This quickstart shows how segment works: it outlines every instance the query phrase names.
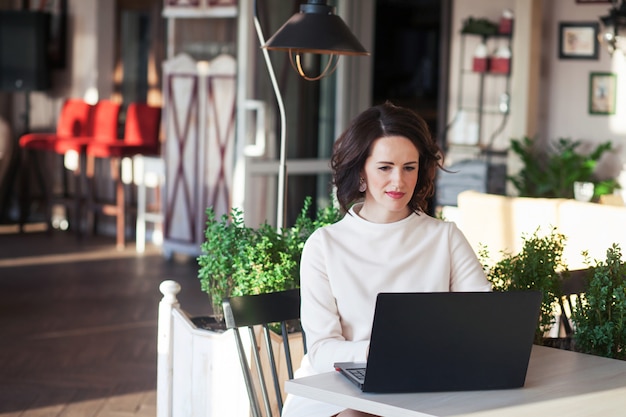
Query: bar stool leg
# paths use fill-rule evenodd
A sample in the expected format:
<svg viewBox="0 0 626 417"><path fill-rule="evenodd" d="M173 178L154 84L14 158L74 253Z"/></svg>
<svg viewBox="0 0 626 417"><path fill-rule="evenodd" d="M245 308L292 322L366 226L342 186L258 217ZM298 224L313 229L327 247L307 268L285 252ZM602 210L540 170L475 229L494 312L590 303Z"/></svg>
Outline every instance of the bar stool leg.
<svg viewBox="0 0 626 417"><path fill-rule="evenodd" d="M124 249L125 245L125 205L126 207L125 198L125 193L121 170L122 168L121 160L118 158L112 158L111 163L112 167L111 171L115 177L116 191L115 189L116 199L116 206L115 210L116 218L116 245L118 249Z"/></svg>
<svg viewBox="0 0 626 417"><path fill-rule="evenodd" d="M33 198L31 179L31 170L34 170L36 177L36 181L41 194L39 199L44 209L44 213L47 232L51 233L53 229L52 222L52 190L48 189L52 186L48 183L53 183L53 178L46 178L43 171L48 171L49 162L46 154L39 151L23 148L20 160L21 165L20 170L18 201L19 211L18 216L18 220L20 232L24 232L25 226L31 215L32 203Z"/></svg>
<svg viewBox="0 0 626 417"><path fill-rule="evenodd" d="M86 207L88 204L87 192L88 194L87 174L87 165L86 146L80 149L78 156L78 167L73 173L75 185L74 196L74 225L76 228L75 233L80 240L84 237L83 226L82 221L87 217L82 214L87 211ZM85 226L87 228L88 221Z"/></svg>
<svg viewBox="0 0 626 417"><path fill-rule="evenodd" d="M136 249L137 253L145 253L146 225L146 189L145 176L138 181L137 190L137 209L136 232Z"/></svg>
<svg viewBox="0 0 626 417"><path fill-rule="evenodd" d="M86 154L85 191L85 209L86 213L85 218L85 234L91 233L95 236L97 227L96 228L97 217L96 213L98 208L97 206L96 195L95 166L96 162L94 157Z"/></svg>
<svg viewBox="0 0 626 417"><path fill-rule="evenodd" d="M24 227L30 213L30 202L31 198L30 185L30 170L29 168L31 163L31 152L27 149L22 149L22 168L20 174L20 183L19 206L19 228L20 232L24 232Z"/></svg>

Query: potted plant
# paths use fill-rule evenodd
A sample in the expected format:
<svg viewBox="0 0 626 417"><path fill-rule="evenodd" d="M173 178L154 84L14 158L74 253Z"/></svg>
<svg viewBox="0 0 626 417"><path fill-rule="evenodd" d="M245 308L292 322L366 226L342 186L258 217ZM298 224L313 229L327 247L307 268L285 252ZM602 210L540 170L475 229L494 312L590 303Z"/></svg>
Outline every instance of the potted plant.
<svg viewBox="0 0 626 417"><path fill-rule="evenodd" d="M311 204L311 197L306 197L303 207L293 226L279 230L265 223L255 229L244 225L243 214L239 209L232 209L230 216L224 215L217 219L212 208L207 208L207 218L205 235L206 239L202 244L202 253L198 258L199 270L198 275L202 288L211 298L214 314L217 321L222 321L221 303L223 299L232 296L257 294L285 290L299 287L299 276L300 258L305 241L315 229L335 222L341 218L340 210L332 206L318 210L313 220L308 215Z"/></svg>
<svg viewBox="0 0 626 417"><path fill-rule="evenodd" d="M605 153L611 151L612 147L611 142L600 143L588 154L578 152L582 142L564 138L548 143L547 149L540 149L535 140L525 136L522 140L511 139L511 149L520 159L523 165L522 169L515 175L508 177L521 197L574 198L574 182L592 182L594 186L594 199L605 194L612 194L615 189L619 188L619 182L614 178L600 179L595 176L594 172L598 162Z"/></svg>
<svg viewBox="0 0 626 417"><path fill-rule="evenodd" d="M231 372L239 363L232 334L225 329L222 317L188 317L175 296L181 289L178 283L169 281L162 284L163 299L160 304L159 319L159 334L158 397L163 409L186 410L205 410L210 415L249 415L250 411L243 376L238 372ZM221 314L222 299L231 295L254 294L298 287L300 257L306 239L316 228L338 221L341 213L333 206L318 210L313 220L307 216L312 200L308 197L293 227L278 230L264 223L258 228L245 227L242 211L232 209L230 216L216 217L212 208L207 209L206 239L202 244L202 254L198 258L199 268L198 275L203 290L209 294L214 313ZM290 343L302 346L300 333L289 334ZM245 331L242 335L246 348L252 349L252 344ZM282 343L277 351L279 356ZM259 349L267 349L263 344Z"/></svg>
<svg viewBox="0 0 626 417"><path fill-rule="evenodd" d="M554 308L561 294L561 271L568 270L562 258L566 237L558 232L554 227L548 235L540 236L538 228L531 236L523 236L523 246L519 253L515 254L505 253L503 257L493 265L489 265L489 254L487 248L482 247L479 256L489 280L492 284L494 291L539 290L543 296L540 317L535 334L535 344L544 344L544 336L555 322Z"/></svg>
<svg viewBox="0 0 626 417"><path fill-rule="evenodd" d="M577 351L617 359L626 360L626 263L622 259L620 247L615 244L606 251L606 259L596 261L589 278L587 288L579 303L574 304L572 315L574 326L574 340Z"/></svg>

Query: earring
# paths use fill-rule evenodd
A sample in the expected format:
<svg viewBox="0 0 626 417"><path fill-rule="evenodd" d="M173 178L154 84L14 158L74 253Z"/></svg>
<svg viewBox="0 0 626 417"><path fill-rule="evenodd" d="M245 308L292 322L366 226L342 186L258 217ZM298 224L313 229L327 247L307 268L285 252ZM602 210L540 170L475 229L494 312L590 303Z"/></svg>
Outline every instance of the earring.
<svg viewBox="0 0 626 417"><path fill-rule="evenodd" d="M358 191L362 193L367 189L367 184L366 184L364 179L361 177L359 182L359 186Z"/></svg>

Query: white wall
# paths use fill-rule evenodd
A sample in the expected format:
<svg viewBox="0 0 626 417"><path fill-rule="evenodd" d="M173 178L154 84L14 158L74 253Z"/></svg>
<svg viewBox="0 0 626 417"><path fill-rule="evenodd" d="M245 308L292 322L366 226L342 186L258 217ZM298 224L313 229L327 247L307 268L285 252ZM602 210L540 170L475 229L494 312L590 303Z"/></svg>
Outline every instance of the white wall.
<svg viewBox="0 0 626 417"><path fill-rule="evenodd" d="M599 60L580 60L558 59L558 34L559 22L580 22L599 21L598 17L608 14L609 4L575 4L573 0L544 0L544 11L543 30L545 38L545 47L543 51L542 91L543 95L540 126L540 133L543 138L555 139L565 137L592 143L612 141L622 159L626 160L626 102L626 60L623 54L617 52L611 58L605 46L600 43ZM618 99L615 115L593 115L588 113L589 87L589 77L591 72L613 72L617 74L618 86ZM608 161L604 168L610 170L621 169L618 161Z"/></svg>
<svg viewBox="0 0 626 417"><path fill-rule="evenodd" d="M603 171L607 174L616 175L622 168L622 161L626 161L626 58L618 52L611 58L604 45L600 45L599 60L584 60L558 59L558 32L559 22L599 22L599 17L608 14L610 4L578 4L573 0L542 0L542 15L541 70L539 90L538 139L543 141L566 137L594 144L610 140L617 150L613 156L603 161ZM451 120L456 113L458 92L459 60L461 39L460 32L464 20L470 16L497 21L503 8L510 8L515 12L516 0L504 0L497 3L489 0L459 0L454 2L452 20L449 111ZM618 100L615 115L592 115L588 113L589 77L591 72L613 72L617 74L618 86ZM495 148L506 148L512 136L511 125L525 125L514 118L521 116L513 106L506 127L496 139ZM494 116L493 121L485 120L483 138L497 127L498 117ZM486 91L486 102L497 100L498 85L491 91ZM475 87L471 85L464 90L471 98L477 94ZM454 126L450 131L448 140L455 134ZM471 57L473 49L465 52ZM521 36L516 27L515 36ZM517 57L513 48L513 61ZM513 71L512 76L514 83L516 75ZM531 136L535 132L525 132Z"/></svg>

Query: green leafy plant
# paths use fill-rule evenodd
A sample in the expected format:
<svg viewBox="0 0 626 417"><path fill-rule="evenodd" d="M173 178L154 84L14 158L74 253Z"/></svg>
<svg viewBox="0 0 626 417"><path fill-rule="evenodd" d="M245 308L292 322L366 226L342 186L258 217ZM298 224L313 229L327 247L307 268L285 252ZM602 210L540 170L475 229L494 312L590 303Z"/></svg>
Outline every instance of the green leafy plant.
<svg viewBox="0 0 626 417"><path fill-rule="evenodd" d="M574 336L576 350L583 352L611 358L626 360L626 264L622 259L621 249L615 244L606 251L606 261L596 261L592 274L589 279L588 288L581 297L580 303L574 305L572 318L575 325Z"/></svg>
<svg viewBox="0 0 626 417"><path fill-rule="evenodd" d="M255 229L244 224L242 211L234 208L230 214L216 218L214 210L210 207L206 210L207 216L205 239L201 246L202 253L197 259L199 266L198 276L200 280L202 290L210 295L215 316L219 320L223 319L221 305L223 299L230 296L247 295L278 291L299 287L299 278L300 258L306 239L318 228L338 221L341 217L340 210L332 206L318 210L313 220L307 215L311 205L311 198L307 196L302 210L292 227L278 230L266 223Z"/></svg>
<svg viewBox="0 0 626 417"><path fill-rule="evenodd" d="M599 180L593 176L597 163L604 153L612 149L611 142L601 143L589 154L578 153L578 150L582 142L565 138L561 138L554 142L549 143L547 149L540 149L535 140L525 137L521 140L511 139L511 150L518 155L524 165L516 175L508 177L521 197L573 198L573 183L579 181L593 182L595 186L594 199L604 194L611 194L619 185L616 179Z"/></svg>
<svg viewBox="0 0 626 417"><path fill-rule="evenodd" d="M539 228L530 236L523 236L523 245L521 251L517 254L505 253L499 261L490 266L488 249L484 247L479 251L479 257L484 267L487 276L493 287L494 291L539 290L543 295L540 318L535 333L535 343L542 344L544 334L555 322L554 307L561 294L561 277L560 272L568 269L562 258L566 237L553 228L547 236L539 236Z"/></svg>

